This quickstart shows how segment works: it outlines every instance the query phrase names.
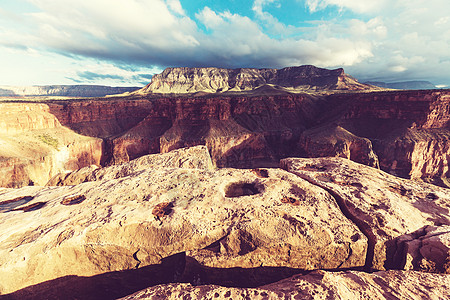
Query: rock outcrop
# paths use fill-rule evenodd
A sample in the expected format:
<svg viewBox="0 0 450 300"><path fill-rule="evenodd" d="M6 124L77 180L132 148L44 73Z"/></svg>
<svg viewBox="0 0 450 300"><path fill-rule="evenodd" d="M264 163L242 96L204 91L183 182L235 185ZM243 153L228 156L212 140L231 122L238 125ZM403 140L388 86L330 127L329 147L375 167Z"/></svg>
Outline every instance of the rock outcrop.
<svg viewBox="0 0 450 300"><path fill-rule="evenodd" d="M290 67L279 69L257 69L245 68L233 69L211 68L167 68L161 74L153 75L151 83L135 93L140 94L159 93L172 94L205 92L212 93L235 92L254 90L265 85L271 85L276 87L302 91L311 90L378 90L382 89L374 86L359 83L357 80L346 74L342 68L331 70L316 67L309 65L304 66Z"/></svg>
<svg viewBox="0 0 450 300"><path fill-rule="evenodd" d="M213 165L208 150L205 146L196 146L191 148L174 150L167 153L147 155L123 164L100 168L95 165L86 167L70 172L61 173L53 177L46 185L49 186L55 186L76 185L84 182L111 179L115 179L128 176L134 173L145 170L149 168L183 168L206 169L213 169Z"/></svg>
<svg viewBox="0 0 450 300"><path fill-rule="evenodd" d="M439 226L450 225L450 194L448 190L430 185L397 178L382 171L364 166L341 158L319 158L313 159L292 158L281 160L281 167L310 182L324 189L332 195L348 218L354 221L369 240L369 248L365 267L381 270L400 267L399 262L405 259L399 257L399 246L392 241L397 238L403 239L403 236L430 226Z"/></svg>
<svg viewBox="0 0 450 300"><path fill-rule="evenodd" d="M336 272L317 271L306 275L299 275L271 284L255 288L238 288L209 285L195 286L184 283L159 285L120 299L124 300L165 299L190 299L194 300L207 299L328 299L443 299L450 297L448 286L450 282L450 276L424 273L409 271L410 272L394 271L378 272L370 274L356 271Z"/></svg>
<svg viewBox="0 0 450 300"><path fill-rule="evenodd" d="M118 179L89 182L75 186L11 190L3 190L0 199L4 203L0 229L0 262L1 292L6 293L45 281L68 275L87 276L157 264L165 257L184 252L204 266L219 268L242 267L246 268L265 267L287 267L308 270L344 267L363 266L367 247L367 240L357 227L343 215L333 198L323 190L286 171L274 169L266 170L267 174L250 170L220 169L216 171L193 169L148 169ZM154 209L161 203L170 204L161 217ZM30 196L25 204L20 196Z"/></svg>
<svg viewBox="0 0 450 300"><path fill-rule="evenodd" d="M62 291L75 282L85 282L82 287L103 281L105 289L118 290L114 297L126 296L145 287L139 284L129 287L125 281L140 274L146 278L155 278L155 272L164 270L164 259L177 262L169 264L164 281L153 279L147 284L154 285L174 280L202 284L216 284L232 286L257 287L303 272L324 269L341 269L378 270L401 269L448 273L448 229L450 225L450 193L447 189L395 177L382 171L341 158L292 158L281 161L283 169L209 169L210 163L203 163L205 146L149 157L124 165L101 169L103 178L73 186L51 187L26 187L19 189L0 189L0 292L18 296L39 292L58 283ZM190 151L200 155L188 165L194 169L176 168L180 156ZM411 273L414 278L439 278L446 281L447 275L423 275L419 273L383 272L399 279ZM373 276L348 272L340 275L351 278ZM152 164L159 161L166 162L169 168L152 168ZM330 280L335 289L340 286Z"/></svg>

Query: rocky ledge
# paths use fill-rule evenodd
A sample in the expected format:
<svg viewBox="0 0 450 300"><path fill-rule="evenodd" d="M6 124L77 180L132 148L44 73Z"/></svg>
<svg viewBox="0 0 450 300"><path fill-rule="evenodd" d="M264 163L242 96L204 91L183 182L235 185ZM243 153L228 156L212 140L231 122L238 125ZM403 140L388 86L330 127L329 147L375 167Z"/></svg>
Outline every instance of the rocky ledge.
<svg viewBox="0 0 450 300"><path fill-rule="evenodd" d="M323 296L350 298L357 297L390 298L448 298L450 250L450 190L399 178L382 171L341 158L290 158L282 160L280 168L234 169L212 169L205 146L165 154L165 157L152 156L126 165L94 170L90 181L75 185L55 187L26 187L18 189L0 189L0 292L7 299L44 298L55 299L66 297L89 299L112 299L123 297L130 299L153 299L183 296L198 299L207 296L241 298L254 296L264 299L286 296L299 296L315 299ZM191 159L189 163L181 163L187 158Z"/></svg>

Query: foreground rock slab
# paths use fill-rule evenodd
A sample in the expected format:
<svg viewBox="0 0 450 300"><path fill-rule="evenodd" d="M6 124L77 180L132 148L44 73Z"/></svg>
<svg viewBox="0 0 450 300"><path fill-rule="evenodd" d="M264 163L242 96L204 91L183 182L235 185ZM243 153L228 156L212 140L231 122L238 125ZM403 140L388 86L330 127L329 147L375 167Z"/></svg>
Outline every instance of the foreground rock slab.
<svg viewBox="0 0 450 300"><path fill-rule="evenodd" d="M406 259L398 242L414 239L408 235L417 231L423 231L426 226L445 227L447 231L450 224L450 190L433 185L399 178L379 170L355 163L347 159L339 158L317 158L313 159L289 158L281 161L281 167L293 173L328 192L335 199L347 217L352 220L369 239L369 249L366 267L374 268L380 270L396 267L403 267L400 262ZM447 252L444 257L449 257Z"/></svg>
<svg viewBox="0 0 450 300"><path fill-rule="evenodd" d="M338 272L315 271L307 275L296 275L291 278L257 288L236 288L213 285L194 286L186 283L160 285L144 290L123 298L121 300L166 299L297 299L448 299L450 295L450 275L433 274L410 271L383 271L370 274L356 271Z"/></svg>
<svg viewBox="0 0 450 300"><path fill-rule="evenodd" d="M241 170L231 169L209 170L173 168L167 169L148 168L117 179L88 182L74 186L52 187L28 187L20 189L1 189L0 194L0 284L0 294L10 293L28 286L70 275L92 276L109 272L135 269L158 264L166 257L185 252L204 266L219 268L251 268L264 266L297 268L303 270L328 269L363 266L367 249L367 239L357 226L343 215L334 199L322 189L284 170L276 169Z"/></svg>

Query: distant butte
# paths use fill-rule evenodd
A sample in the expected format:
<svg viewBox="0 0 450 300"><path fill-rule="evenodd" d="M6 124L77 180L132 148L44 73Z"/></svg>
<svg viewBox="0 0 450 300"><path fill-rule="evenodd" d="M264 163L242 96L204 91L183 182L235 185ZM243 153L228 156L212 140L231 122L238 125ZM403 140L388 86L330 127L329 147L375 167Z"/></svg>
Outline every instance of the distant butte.
<svg viewBox="0 0 450 300"><path fill-rule="evenodd" d="M305 91L331 91L336 90L340 91L377 90L383 89L372 85L359 83L356 79L346 74L342 68L331 70L320 68L310 65L305 65L296 67L289 67L281 69L264 69L244 68L234 69L212 68L188 68L182 67L165 69L161 74L154 75L151 82L143 88L135 92L137 94L153 94L157 93L174 94L181 94L202 92L213 93L238 92L251 91L266 86L272 87L274 90L294 92Z"/></svg>

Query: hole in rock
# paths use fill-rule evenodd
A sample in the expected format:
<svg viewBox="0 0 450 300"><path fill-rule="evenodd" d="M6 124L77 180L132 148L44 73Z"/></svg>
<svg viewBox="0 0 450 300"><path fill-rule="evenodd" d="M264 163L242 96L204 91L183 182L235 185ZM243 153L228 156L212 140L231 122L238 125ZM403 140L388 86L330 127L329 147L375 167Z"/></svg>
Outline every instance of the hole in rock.
<svg viewBox="0 0 450 300"><path fill-rule="evenodd" d="M427 199L431 200L435 200L439 198L436 194L432 193L428 193L426 197Z"/></svg>
<svg viewBox="0 0 450 300"><path fill-rule="evenodd" d="M14 209L13 210L13 211L17 211L21 210L25 212L34 211L39 209L43 207L46 203L47 202L38 202L25 206Z"/></svg>
<svg viewBox="0 0 450 300"><path fill-rule="evenodd" d="M281 200L282 203L289 203L295 206L298 206L300 204L299 200L291 197L283 197Z"/></svg>
<svg viewBox="0 0 450 300"><path fill-rule="evenodd" d="M83 195L74 195L76 196L71 196L64 198L61 202L61 204L66 205L71 205L78 204L84 201L87 198Z"/></svg>
<svg viewBox="0 0 450 300"><path fill-rule="evenodd" d="M237 183L232 183L227 186L225 190L225 197L239 197L243 196L254 195L262 192L262 190L256 183L240 182L235 182Z"/></svg>
<svg viewBox="0 0 450 300"><path fill-rule="evenodd" d="M0 212L4 212L3 213L10 211L15 208L25 204L31 201L34 197L32 196L21 196L10 200L2 201L0 203Z"/></svg>
<svg viewBox="0 0 450 300"><path fill-rule="evenodd" d="M152 211L152 214L158 219L170 214L172 210L173 206L173 203L168 202L164 202L156 205Z"/></svg>

